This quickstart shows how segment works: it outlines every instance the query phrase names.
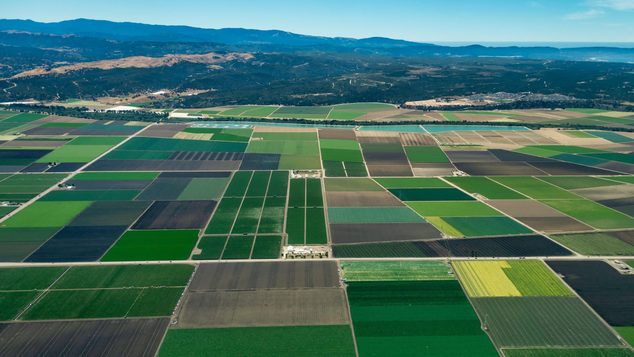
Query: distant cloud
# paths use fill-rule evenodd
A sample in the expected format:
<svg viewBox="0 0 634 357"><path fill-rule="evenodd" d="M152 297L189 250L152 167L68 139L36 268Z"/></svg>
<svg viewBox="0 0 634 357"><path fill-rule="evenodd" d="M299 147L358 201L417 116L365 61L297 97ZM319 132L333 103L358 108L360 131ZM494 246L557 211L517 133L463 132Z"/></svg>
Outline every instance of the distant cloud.
<svg viewBox="0 0 634 357"><path fill-rule="evenodd" d="M588 9L590 10L581 11L572 13L565 16L566 21L567 20L574 20L572 21L581 20L586 20L596 18L601 16L605 13L603 10L597 9Z"/></svg>
<svg viewBox="0 0 634 357"><path fill-rule="evenodd" d="M609 9L623 11L630 10L634 10L634 0L592 0L591 4L598 7L608 8Z"/></svg>

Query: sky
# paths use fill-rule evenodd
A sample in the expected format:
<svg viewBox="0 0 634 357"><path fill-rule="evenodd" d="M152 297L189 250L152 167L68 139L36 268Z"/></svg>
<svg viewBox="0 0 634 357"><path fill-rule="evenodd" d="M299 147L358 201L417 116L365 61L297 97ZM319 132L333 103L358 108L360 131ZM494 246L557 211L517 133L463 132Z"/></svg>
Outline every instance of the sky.
<svg viewBox="0 0 634 357"><path fill-rule="evenodd" d="M51 22L77 18L85 18L173 25L187 25L206 28L239 27L257 29L275 29L310 35L361 38L379 36L423 42L443 43L458 42L548 42L621 43L634 42L634 0L366 0L176 0L56 0L24 0L16 1L0 0L0 17Z"/></svg>

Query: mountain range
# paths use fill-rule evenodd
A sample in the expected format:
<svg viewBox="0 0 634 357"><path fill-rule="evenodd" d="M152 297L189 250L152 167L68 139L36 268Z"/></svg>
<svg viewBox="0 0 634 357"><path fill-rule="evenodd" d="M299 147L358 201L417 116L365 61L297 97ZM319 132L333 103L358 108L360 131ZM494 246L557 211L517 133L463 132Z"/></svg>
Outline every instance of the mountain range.
<svg viewBox="0 0 634 357"><path fill-rule="evenodd" d="M239 47L251 50L284 52L303 51L319 51L327 53L357 53L373 55L415 57L422 56L447 57L514 57L532 59L539 59L634 63L634 48L601 47L558 48L545 46L535 47L510 46L506 47L492 47L475 44L467 46L445 46L379 37L356 39L351 38L310 36L275 30L258 30L238 28L208 29L185 26L152 25L137 23L84 19L79 19L50 23L45 23L28 20L2 19L0 23L0 31L9 32L22 32L63 36L73 36L118 41L177 43L205 43Z"/></svg>

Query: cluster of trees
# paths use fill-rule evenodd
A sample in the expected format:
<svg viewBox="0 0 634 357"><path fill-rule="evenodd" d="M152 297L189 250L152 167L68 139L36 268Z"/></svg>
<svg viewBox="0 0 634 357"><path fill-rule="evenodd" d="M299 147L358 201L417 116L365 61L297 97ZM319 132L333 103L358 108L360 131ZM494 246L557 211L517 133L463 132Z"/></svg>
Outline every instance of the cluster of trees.
<svg viewBox="0 0 634 357"><path fill-rule="evenodd" d="M38 76L0 80L0 101L16 101L30 98L49 101L76 98L88 99L110 96L125 96L167 89L182 92L189 89L207 91L199 95L174 97L156 104L174 108L198 108L242 104L324 105L354 102L384 102L398 104L413 100L494 92L560 94L588 101L590 107L598 98L604 106L616 105L607 109L617 109L621 102L634 102L634 65L618 63L565 62L496 58L390 58L312 53L294 54L277 53L271 54L257 53L254 60L223 63L221 68L212 68L203 64L183 62L173 66L153 68L119 68L107 70L91 69L71 72L61 75ZM500 105L499 109L517 109L570 106L570 103L556 103L545 101L519 101Z"/></svg>
<svg viewBox="0 0 634 357"><path fill-rule="evenodd" d="M4 107L8 109L17 111L38 113L50 115L66 116L80 118L98 120L118 120L129 121L152 122L159 122L168 118L168 113L144 111L111 112L101 111L92 111L87 108L79 107L47 106L19 104L15 104Z"/></svg>

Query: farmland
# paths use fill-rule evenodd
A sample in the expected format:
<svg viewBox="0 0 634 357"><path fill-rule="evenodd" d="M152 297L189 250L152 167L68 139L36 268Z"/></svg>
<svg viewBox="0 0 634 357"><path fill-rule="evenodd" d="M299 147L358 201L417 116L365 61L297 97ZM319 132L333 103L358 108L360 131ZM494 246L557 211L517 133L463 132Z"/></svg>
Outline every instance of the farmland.
<svg viewBox="0 0 634 357"><path fill-rule="evenodd" d="M103 122L76 118L33 115L15 120L28 126L20 134L0 139L0 327L0 354L20 354L24 334L37 335L32 351L89 349L166 356L211 354L226 355L424 355L529 356L561 355L631 356L633 283L623 265L634 260L634 168L627 131L616 136L590 131L572 134L560 130L478 125L356 127L212 121L148 123ZM355 104L313 108L270 106L241 106L205 109L203 116L312 117L318 120L382 115L398 109L380 104ZM92 344L90 335L100 331L121 337Z"/></svg>

